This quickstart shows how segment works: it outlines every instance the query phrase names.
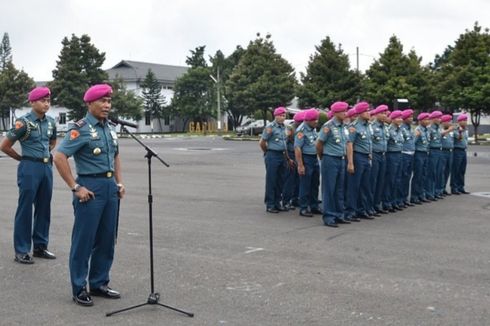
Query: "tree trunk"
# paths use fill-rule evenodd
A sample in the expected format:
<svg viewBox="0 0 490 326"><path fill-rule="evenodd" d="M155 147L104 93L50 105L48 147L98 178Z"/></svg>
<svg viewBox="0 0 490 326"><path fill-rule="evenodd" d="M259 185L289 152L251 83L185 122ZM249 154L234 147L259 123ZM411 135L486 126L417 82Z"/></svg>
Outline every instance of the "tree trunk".
<svg viewBox="0 0 490 326"><path fill-rule="evenodd" d="M481 114L481 109L476 109L478 110L473 111L471 115L471 121L474 128L474 134L475 144L478 144L478 128L480 124Z"/></svg>

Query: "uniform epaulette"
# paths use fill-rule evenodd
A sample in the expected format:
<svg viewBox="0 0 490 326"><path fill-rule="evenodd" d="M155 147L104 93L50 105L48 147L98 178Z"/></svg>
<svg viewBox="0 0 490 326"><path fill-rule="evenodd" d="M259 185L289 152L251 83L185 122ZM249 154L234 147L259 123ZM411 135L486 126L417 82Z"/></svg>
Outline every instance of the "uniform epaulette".
<svg viewBox="0 0 490 326"><path fill-rule="evenodd" d="M77 121L74 124L74 126L79 127L77 128L81 128L88 123L86 121L85 119L81 119Z"/></svg>

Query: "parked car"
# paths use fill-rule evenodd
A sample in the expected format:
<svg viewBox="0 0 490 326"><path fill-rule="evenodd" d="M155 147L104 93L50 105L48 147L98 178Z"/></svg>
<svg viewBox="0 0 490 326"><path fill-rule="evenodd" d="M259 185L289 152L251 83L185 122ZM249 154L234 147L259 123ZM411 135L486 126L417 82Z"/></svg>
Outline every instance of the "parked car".
<svg viewBox="0 0 490 326"><path fill-rule="evenodd" d="M241 126L236 128L236 131L237 135L259 135L263 132L264 126L264 121L262 120L258 120L252 121L254 120L250 120ZM270 121L266 121L267 125Z"/></svg>

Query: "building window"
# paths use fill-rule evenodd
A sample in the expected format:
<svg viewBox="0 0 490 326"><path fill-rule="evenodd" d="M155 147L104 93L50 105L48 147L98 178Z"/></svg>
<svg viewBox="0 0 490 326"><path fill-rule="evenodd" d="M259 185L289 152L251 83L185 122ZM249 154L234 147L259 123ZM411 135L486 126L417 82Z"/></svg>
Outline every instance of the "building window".
<svg viewBox="0 0 490 326"><path fill-rule="evenodd" d="M149 112L145 112L145 125L147 126L151 125L151 113Z"/></svg>
<svg viewBox="0 0 490 326"><path fill-rule="evenodd" d="M164 123L167 127L170 123L170 116L168 115L167 114L164 118Z"/></svg>
<svg viewBox="0 0 490 326"><path fill-rule="evenodd" d="M66 123L66 113L60 113L59 116L59 124L61 125L65 125Z"/></svg>

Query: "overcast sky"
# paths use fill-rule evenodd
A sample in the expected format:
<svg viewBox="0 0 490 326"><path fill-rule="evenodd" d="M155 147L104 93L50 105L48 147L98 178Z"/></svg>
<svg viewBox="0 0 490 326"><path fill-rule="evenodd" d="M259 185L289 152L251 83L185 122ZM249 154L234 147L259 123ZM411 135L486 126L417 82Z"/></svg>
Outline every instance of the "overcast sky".
<svg viewBox="0 0 490 326"><path fill-rule="evenodd" d="M97 48L107 54L103 68L109 68L123 59L184 66L189 50L205 44L208 56L220 49L228 56L238 44L246 47L259 31L263 35L270 32L277 51L295 67L296 71L304 71L310 56L322 39L328 35L336 43L342 43L345 52L350 55L351 64L354 68L356 45L360 48L360 69L365 70L386 46L391 35L395 33L401 41L406 53L413 47L425 63L432 61L435 55L442 52L448 44L452 44L465 29L471 29L476 20L485 27L490 27L490 0L414 0L410 1L368 0L249 0L245 1L191 0L137 0L133 1L121 0L0 0L0 34L9 33L15 66L23 69L37 81L50 80L61 48L61 41L64 36L88 34Z"/></svg>

